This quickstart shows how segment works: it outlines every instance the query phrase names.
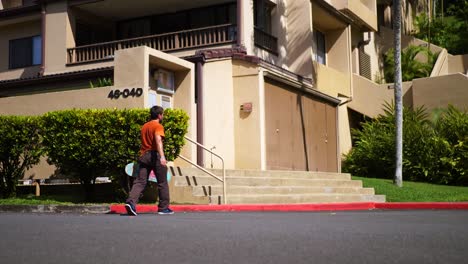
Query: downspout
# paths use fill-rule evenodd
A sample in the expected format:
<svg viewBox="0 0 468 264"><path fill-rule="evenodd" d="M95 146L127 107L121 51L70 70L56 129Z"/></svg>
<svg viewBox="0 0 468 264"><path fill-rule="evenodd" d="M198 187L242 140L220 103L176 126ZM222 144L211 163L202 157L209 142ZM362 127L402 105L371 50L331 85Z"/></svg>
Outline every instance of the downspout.
<svg viewBox="0 0 468 264"><path fill-rule="evenodd" d="M41 8L41 35L42 33L41 40L41 64L40 69L39 76L43 76L45 71L45 47L46 27L46 4L44 3L42 3Z"/></svg>
<svg viewBox="0 0 468 264"><path fill-rule="evenodd" d="M204 131L203 108L203 69L204 59L203 54L200 59L196 63L196 78L197 100L197 142L203 145L204 143ZM204 167L204 162L203 149L197 146L197 165Z"/></svg>
<svg viewBox="0 0 468 264"><path fill-rule="evenodd" d="M368 34L368 38L367 40L358 42L358 45L357 46L359 50L360 48L369 44L371 39L371 35L370 33L372 32L367 32Z"/></svg>
<svg viewBox="0 0 468 264"><path fill-rule="evenodd" d="M243 23L242 12L242 0L237 0L237 45L238 47L242 47L243 46L242 37L242 32L243 34L242 27Z"/></svg>

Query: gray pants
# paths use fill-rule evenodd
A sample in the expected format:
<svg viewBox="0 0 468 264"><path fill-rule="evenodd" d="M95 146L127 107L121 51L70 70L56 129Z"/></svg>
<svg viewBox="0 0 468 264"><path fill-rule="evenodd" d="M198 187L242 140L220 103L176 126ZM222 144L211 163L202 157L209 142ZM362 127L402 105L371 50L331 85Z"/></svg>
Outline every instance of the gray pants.
<svg viewBox="0 0 468 264"><path fill-rule="evenodd" d="M159 154L157 154L155 161L152 163L155 165L148 165L143 163L139 161L139 172L138 176L134 181L126 203L131 203L135 205L138 203L139 198L141 194L144 190L146 186L151 169L155 173L157 181L159 202L158 207L159 211L168 208L170 200L169 192L169 188L167 180L167 167L161 165L160 160Z"/></svg>

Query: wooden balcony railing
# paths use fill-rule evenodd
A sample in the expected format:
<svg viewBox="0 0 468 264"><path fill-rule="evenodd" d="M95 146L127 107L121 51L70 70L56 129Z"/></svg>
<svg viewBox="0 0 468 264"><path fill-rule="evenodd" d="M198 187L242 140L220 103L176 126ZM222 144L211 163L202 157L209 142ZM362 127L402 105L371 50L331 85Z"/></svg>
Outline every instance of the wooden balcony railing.
<svg viewBox="0 0 468 264"><path fill-rule="evenodd" d="M206 46L231 43L237 41L237 29L236 25L228 24L216 26L176 32L128 39L95 44L76 47L67 49L68 57L67 62L70 64L88 62L109 59L113 59L116 50L142 46L147 46L162 51L167 52Z"/></svg>
<svg viewBox="0 0 468 264"><path fill-rule="evenodd" d="M258 28L254 28L254 41L255 45L272 53L276 55L279 53L277 53L278 47L277 38L269 34Z"/></svg>

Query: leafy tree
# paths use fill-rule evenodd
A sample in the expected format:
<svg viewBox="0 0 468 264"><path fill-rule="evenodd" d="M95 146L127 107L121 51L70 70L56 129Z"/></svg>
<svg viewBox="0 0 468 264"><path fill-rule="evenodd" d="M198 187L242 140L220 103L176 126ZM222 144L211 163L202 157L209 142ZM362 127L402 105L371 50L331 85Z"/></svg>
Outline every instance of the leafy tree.
<svg viewBox="0 0 468 264"><path fill-rule="evenodd" d="M420 14L414 21L417 30L413 35L416 37L433 44L446 48L450 54L464 54L468 53L468 0L457 0L448 2L447 15L440 13L431 19L424 13Z"/></svg>
<svg viewBox="0 0 468 264"><path fill-rule="evenodd" d="M410 81L416 78L421 78L430 76L432 70L437 58L437 54L432 53L427 47L417 46L408 46L401 54L402 80L405 81ZM394 82L394 70L395 66L394 59L394 50L390 48L384 56L384 74L386 82L390 83ZM419 54L423 54L426 56L427 60L424 62L417 60L416 58Z"/></svg>
<svg viewBox="0 0 468 264"><path fill-rule="evenodd" d="M0 197L14 197L16 194L16 186L19 179L23 178L26 170L38 163L42 152L41 143L41 139L39 133L39 127L38 118L34 117L8 116L0 116Z"/></svg>

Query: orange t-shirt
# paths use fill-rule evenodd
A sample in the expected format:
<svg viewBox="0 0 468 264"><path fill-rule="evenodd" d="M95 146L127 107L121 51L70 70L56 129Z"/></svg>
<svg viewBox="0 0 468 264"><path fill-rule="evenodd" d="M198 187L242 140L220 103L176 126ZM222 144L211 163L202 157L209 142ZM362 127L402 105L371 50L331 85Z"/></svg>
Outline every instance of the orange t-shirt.
<svg viewBox="0 0 468 264"><path fill-rule="evenodd" d="M157 150L156 139L156 134L162 137L164 137L165 136L164 131L164 127L160 124L158 120L152 120L144 124L141 130L141 144L140 155L143 155L146 151L153 150Z"/></svg>

